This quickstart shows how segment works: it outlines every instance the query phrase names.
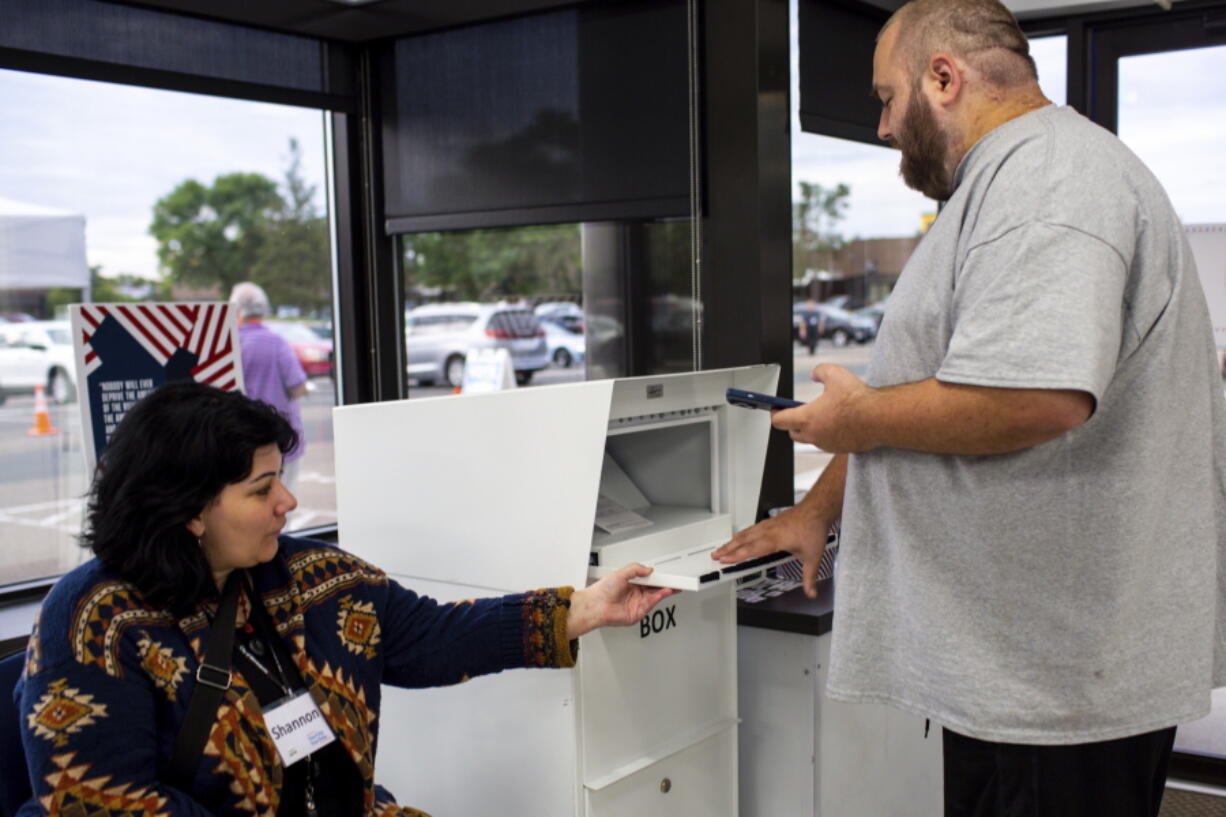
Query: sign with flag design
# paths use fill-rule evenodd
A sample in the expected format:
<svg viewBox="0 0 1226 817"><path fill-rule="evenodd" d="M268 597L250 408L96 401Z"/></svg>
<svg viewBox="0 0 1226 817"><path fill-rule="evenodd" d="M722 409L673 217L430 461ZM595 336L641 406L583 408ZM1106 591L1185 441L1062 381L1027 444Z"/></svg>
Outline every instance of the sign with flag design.
<svg viewBox="0 0 1226 817"><path fill-rule="evenodd" d="M90 474L110 435L127 410L145 394L164 383L188 378L226 390L243 389L242 370L234 309L227 303L133 303L72 305L70 309L87 467Z"/></svg>

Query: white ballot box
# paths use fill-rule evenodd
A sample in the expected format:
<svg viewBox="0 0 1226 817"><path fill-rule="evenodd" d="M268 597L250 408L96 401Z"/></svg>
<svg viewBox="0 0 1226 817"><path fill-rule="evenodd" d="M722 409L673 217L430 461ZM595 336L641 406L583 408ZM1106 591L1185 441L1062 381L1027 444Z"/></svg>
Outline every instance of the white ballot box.
<svg viewBox="0 0 1226 817"><path fill-rule="evenodd" d="M754 522L770 423L768 413L732 407L723 398L726 387L772 393L779 377L776 365L740 368L343 407L334 410L339 542L417 592L445 601L560 585L580 586L634 560L655 566L646 582L684 589L635 626L603 629L582 637L575 669L511 672L431 691L384 688L378 778L404 803L440 816L484 814L731 816L737 813L736 584L758 576L771 562L725 570L708 555L736 531Z"/></svg>

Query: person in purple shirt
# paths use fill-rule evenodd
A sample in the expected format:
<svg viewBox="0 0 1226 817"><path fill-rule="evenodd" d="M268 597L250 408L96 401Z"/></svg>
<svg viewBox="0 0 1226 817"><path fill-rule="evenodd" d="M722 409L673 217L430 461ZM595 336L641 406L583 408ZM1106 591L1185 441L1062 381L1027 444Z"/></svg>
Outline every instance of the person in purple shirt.
<svg viewBox="0 0 1226 817"><path fill-rule="evenodd" d="M288 342L264 325L261 320L270 312L269 298L261 286L251 282L235 284L229 300L235 308L239 322L239 342L243 369L244 391L247 396L270 404L286 417L298 436L298 443L284 455L281 481L292 491L296 491L299 466L306 445L298 400L307 394L307 376Z"/></svg>

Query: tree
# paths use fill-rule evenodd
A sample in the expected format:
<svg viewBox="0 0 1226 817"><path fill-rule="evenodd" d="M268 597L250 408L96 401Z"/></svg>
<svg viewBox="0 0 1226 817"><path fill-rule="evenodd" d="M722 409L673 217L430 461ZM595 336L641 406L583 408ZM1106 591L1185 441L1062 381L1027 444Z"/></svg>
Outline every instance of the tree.
<svg viewBox="0 0 1226 817"><path fill-rule="evenodd" d="M581 252L578 225L544 225L507 229L414 234L404 239L406 286L439 289L444 298L464 300L489 300L502 297L577 294L581 292Z"/></svg>
<svg viewBox="0 0 1226 817"><path fill-rule="evenodd" d="M839 222L844 218L849 207L850 187L842 182L829 189L817 183L801 181L799 185L801 197L793 206L793 276L801 278L807 270L820 266L823 259L827 268L833 266L833 255L844 246L845 241L836 229Z"/></svg>
<svg viewBox="0 0 1226 817"><path fill-rule="evenodd" d="M262 285L274 306L292 306L308 313L327 313L331 303L327 219L318 214L314 201L316 189L302 177L300 145L291 137L286 175L279 189L277 182L257 173L234 173L218 176L211 187L189 178L156 203L150 231L158 241L158 258L169 279L176 284L216 288L220 297L226 297L235 283L250 280Z"/></svg>
<svg viewBox="0 0 1226 817"><path fill-rule="evenodd" d="M306 183L301 174L301 151L296 139L290 138L290 156L281 193L281 207L271 215L265 226L264 239L250 274L250 278L263 286L274 304L293 305L310 314L321 314L329 311L332 300L331 294L328 226L326 219L318 214L314 203L315 187Z"/></svg>
<svg viewBox="0 0 1226 817"><path fill-rule="evenodd" d="M268 224L285 205L273 180L256 173L233 173L218 176L210 188L193 179L186 180L154 204L150 233L158 240L158 259L163 270L173 283L199 287L218 286L224 296L237 283L250 278L267 238Z"/></svg>

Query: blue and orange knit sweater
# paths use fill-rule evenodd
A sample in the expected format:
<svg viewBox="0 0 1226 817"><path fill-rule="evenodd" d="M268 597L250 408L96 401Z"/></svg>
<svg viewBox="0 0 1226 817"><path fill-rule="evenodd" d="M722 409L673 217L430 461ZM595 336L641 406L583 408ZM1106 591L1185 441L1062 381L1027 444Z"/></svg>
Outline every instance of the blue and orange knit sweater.
<svg viewBox="0 0 1226 817"><path fill-rule="evenodd" d="M45 814L133 815L205 815L273 817L277 811L283 769L250 687L237 671L217 715L191 792L183 792L160 782L195 685L195 674L210 635L209 617L202 607L184 619L147 605L134 588L92 560L64 576L46 599L28 649L25 673L18 687L24 727L23 737L35 795L18 814L23 817ZM390 580L382 571L343 551L321 542L282 536L277 558L250 571L257 591L307 686L363 778L365 816L418 815L374 783L374 761L379 727L380 683L416 687L445 685L510 668L573 666L575 646L564 638L570 587L446 605L421 597Z"/></svg>

